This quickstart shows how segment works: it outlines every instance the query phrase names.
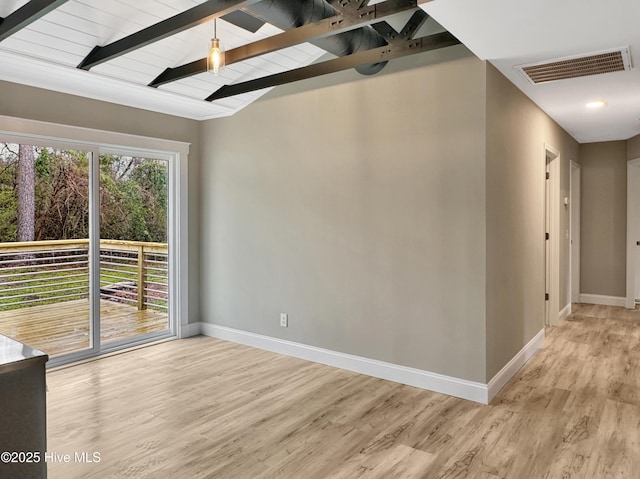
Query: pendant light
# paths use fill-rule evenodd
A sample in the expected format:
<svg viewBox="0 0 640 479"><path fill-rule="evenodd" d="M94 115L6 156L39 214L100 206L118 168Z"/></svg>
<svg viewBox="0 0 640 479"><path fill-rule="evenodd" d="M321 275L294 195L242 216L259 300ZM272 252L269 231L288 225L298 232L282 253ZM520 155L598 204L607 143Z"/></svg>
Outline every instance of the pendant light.
<svg viewBox="0 0 640 479"><path fill-rule="evenodd" d="M207 58L207 71L211 72L217 76L221 72L224 67L225 61L225 56L223 47L220 41L217 37L217 19L214 19L214 36L211 40L209 51Z"/></svg>

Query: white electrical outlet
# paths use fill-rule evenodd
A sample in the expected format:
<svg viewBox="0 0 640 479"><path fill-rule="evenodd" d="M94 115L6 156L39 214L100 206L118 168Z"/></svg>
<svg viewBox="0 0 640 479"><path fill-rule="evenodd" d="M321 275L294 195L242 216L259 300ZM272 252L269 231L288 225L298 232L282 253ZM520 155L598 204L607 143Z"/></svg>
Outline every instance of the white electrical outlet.
<svg viewBox="0 0 640 479"><path fill-rule="evenodd" d="M283 327L288 327L288 315L285 313L281 313L280 316L280 326Z"/></svg>

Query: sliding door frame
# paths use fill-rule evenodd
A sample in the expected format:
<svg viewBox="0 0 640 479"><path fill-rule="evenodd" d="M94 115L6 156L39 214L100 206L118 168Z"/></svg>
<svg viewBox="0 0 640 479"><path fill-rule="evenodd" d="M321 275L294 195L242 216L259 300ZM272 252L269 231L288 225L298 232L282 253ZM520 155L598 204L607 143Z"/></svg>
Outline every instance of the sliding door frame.
<svg viewBox="0 0 640 479"><path fill-rule="evenodd" d="M125 134L9 117L0 115L0 141L86 151L92 155L90 180L94 195L99 193L99 159L101 153L110 153L143 156L168 161L169 173L168 257L169 277L169 305L168 310L169 332L140 336L136 340L116 342L100 349L100 320L91 330L91 349L58 356L49 361L48 366L53 367L126 348L151 340L175 337L186 337L190 335L189 321L188 260L188 181L188 165L189 143ZM99 202L91 197L90 224L90 235L99 239L90 243L90 291L94 291L90 301L90 316L99 318L100 298L99 258L100 254L99 229Z"/></svg>
<svg viewBox="0 0 640 479"><path fill-rule="evenodd" d="M177 237L176 224L176 212L173 204L176 193L175 180L177 173L178 165L174 154L150 150L124 147L107 147L100 147L100 155L107 154L121 156L130 156L167 161L168 173L168 214L167 218L168 272L168 306L167 310L168 320L168 330L145 334L110 342L105 345L101 345L101 353L107 353L147 343L154 340L159 340L178 336L177 318L179 313L173 308L174 298L178 294L177 283L173 278L175 265L174 256L175 247L173 243ZM98 171L100 162L98 157Z"/></svg>
<svg viewBox="0 0 640 479"><path fill-rule="evenodd" d="M96 164L100 154L97 147L80 143L70 143L59 140L44 139L28 135L8 134L0 133L0 142L26 145L45 148L53 148L61 150L75 150L84 152L89 155L89 169L88 173L89 191L89 249L88 253L89 273L88 279L89 299L89 307L87 320L89 324L89 337L90 343L89 348L67 353L51 358L48 362L48 367L52 367L89 358L100 353L100 299L99 284L100 280L99 273L100 264L99 235L99 205L96 209L96 191L92 188L99 179L99 170ZM95 247L97 243L97 252Z"/></svg>

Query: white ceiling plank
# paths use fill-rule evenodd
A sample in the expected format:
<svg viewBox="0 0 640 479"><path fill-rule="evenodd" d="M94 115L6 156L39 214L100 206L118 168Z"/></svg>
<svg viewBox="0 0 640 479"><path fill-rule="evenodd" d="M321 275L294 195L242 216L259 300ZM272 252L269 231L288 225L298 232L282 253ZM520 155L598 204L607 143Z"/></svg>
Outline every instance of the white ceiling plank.
<svg viewBox="0 0 640 479"><path fill-rule="evenodd" d="M65 11L61 8L58 8L47 15L42 19L34 23L35 26L42 21L46 21L57 25L66 27L73 31L77 31L94 38L95 39L91 42L94 46L102 41L101 39L112 34L111 28L94 22L85 18L82 18L69 12Z"/></svg>
<svg viewBox="0 0 640 479"><path fill-rule="evenodd" d="M309 60L309 58L318 57L326 53L325 51L313 46L314 50L312 55L306 50L297 46L294 46L278 51L282 54L295 61L299 63L303 63Z"/></svg>
<svg viewBox="0 0 640 479"><path fill-rule="evenodd" d="M230 81L222 79L221 77L217 77L209 73L204 73L202 74L180 80L180 81L165 85L166 86L174 84L191 89L195 92L198 92L194 96L202 98L206 98L213 91L221 87L226 83L230 83Z"/></svg>
<svg viewBox="0 0 640 479"><path fill-rule="evenodd" d="M137 17L143 18L147 15L154 17L153 23L156 23L167 18L169 18L192 6L188 6L184 8L173 5L173 6L154 0L136 0L135 2L119 0L110 0L113 4L114 8L121 12L128 12Z"/></svg>
<svg viewBox="0 0 640 479"><path fill-rule="evenodd" d="M44 60L55 58L57 63L68 66L72 66L82 60L83 56L71 53L67 51L54 49L49 46L44 46L39 43L34 43L12 36L2 42L2 48L0 51L5 51L22 54L26 57L38 58Z"/></svg>
<svg viewBox="0 0 640 479"><path fill-rule="evenodd" d="M137 23L128 18L93 7L77 1L70 1L60 6L59 10L74 16L107 28L100 29L104 32L108 32L108 34L102 37L98 45L103 45L114 41L140 30L148 25ZM105 4L110 2L100 2Z"/></svg>
<svg viewBox="0 0 640 479"><path fill-rule="evenodd" d="M295 60L284 54L280 51L274 52L264 56L266 61L268 61L272 63L278 67L284 70L288 70L296 68L300 66L300 62Z"/></svg>
<svg viewBox="0 0 640 479"><path fill-rule="evenodd" d="M149 76L143 72L136 71L121 65L122 64L115 62L109 62L109 65L99 65L95 67L95 72L92 74L101 74L99 75L123 80L135 83L141 86L147 85L149 81Z"/></svg>
<svg viewBox="0 0 640 479"><path fill-rule="evenodd" d="M46 38L54 40L62 39L69 42L82 46L82 52L86 49L87 44L95 43L97 39L95 35L72 29L44 19L33 23L28 27L14 35L19 37L20 35L31 36L29 31L37 32L41 35L40 39L45 43L49 42ZM31 42L38 39L30 38Z"/></svg>
<svg viewBox="0 0 640 479"><path fill-rule="evenodd" d="M213 103L220 106L231 109L236 110L240 109L246 106L249 102L245 100L240 99L233 97L223 99L213 102Z"/></svg>
<svg viewBox="0 0 640 479"><path fill-rule="evenodd" d="M176 13L180 13L178 9L173 12L167 12L165 16L158 14L158 5L156 1L149 2L149 7L145 10L140 10L133 5L139 2L122 2L118 0L111 0L107 1L99 0L69 0L70 7L79 6L84 6L93 10L100 15L104 14L118 18L125 21L134 23L144 28L171 16Z"/></svg>
<svg viewBox="0 0 640 479"><path fill-rule="evenodd" d="M28 27L21 30L10 38L21 40L41 46L44 49L55 50L82 56L86 49L83 45L69 40L66 38L53 36ZM43 57L45 58L54 58L56 57L49 54Z"/></svg>
<svg viewBox="0 0 640 479"><path fill-rule="evenodd" d="M165 91L169 91L183 95L203 100L210 95L213 90L214 92L216 88L206 89L196 89L191 87L187 85L182 82L173 82L173 83L159 87L165 90Z"/></svg>
<svg viewBox="0 0 640 479"><path fill-rule="evenodd" d="M309 55L313 55L319 51L321 51L326 54L323 50L308 42L307 42L296 45L295 48Z"/></svg>

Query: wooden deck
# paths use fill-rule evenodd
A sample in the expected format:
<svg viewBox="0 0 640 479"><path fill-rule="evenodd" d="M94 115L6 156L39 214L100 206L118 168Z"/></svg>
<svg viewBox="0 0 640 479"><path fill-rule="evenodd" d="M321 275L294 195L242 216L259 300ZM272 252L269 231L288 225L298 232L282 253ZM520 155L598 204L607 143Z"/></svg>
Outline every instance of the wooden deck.
<svg viewBox="0 0 640 479"><path fill-rule="evenodd" d="M0 333L46 352L50 357L89 348L89 305L87 300L74 300L49 305L37 306L9 311L0 312ZM101 340L102 344L148 333L162 331L168 329L168 319L166 313L150 310L138 311L136 307L107 300L101 300Z"/></svg>

